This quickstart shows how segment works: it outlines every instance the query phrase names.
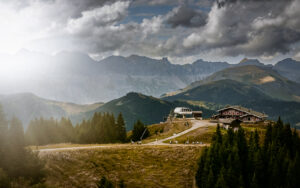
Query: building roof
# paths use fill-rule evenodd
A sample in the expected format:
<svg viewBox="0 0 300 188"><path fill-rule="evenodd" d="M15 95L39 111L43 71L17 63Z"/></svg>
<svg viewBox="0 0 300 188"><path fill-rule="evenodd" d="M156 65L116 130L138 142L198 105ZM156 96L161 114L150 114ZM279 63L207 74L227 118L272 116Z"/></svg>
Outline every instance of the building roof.
<svg viewBox="0 0 300 188"><path fill-rule="evenodd" d="M260 118L264 118L269 117L266 114L255 111L251 109L246 108L241 106L230 106L223 108L219 110L218 111L218 112L228 109L233 109L244 112L248 115L252 115Z"/></svg>
<svg viewBox="0 0 300 188"><path fill-rule="evenodd" d="M174 113L176 114L180 114L185 115L192 114L192 110L190 108L184 107L177 107L174 109Z"/></svg>
<svg viewBox="0 0 300 188"><path fill-rule="evenodd" d="M200 111L192 111L193 114L197 113L198 114L202 114L204 112Z"/></svg>

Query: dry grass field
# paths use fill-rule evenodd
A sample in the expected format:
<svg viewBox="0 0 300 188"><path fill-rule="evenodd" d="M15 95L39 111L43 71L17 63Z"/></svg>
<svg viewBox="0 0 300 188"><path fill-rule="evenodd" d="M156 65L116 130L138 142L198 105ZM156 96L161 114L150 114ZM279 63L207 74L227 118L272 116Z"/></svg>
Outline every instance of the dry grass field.
<svg viewBox="0 0 300 188"><path fill-rule="evenodd" d="M188 139L190 144L194 142L201 142L204 144L208 144L211 142L212 136L216 129L216 126L211 126L207 127L203 127L199 128L181 136L180 136L173 140L171 141L178 141L179 144L184 144ZM169 144L170 140L168 140L164 142Z"/></svg>
<svg viewBox="0 0 300 188"><path fill-rule="evenodd" d="M50 187L96 187L96 183L104 176L111 181L117 186L120 181L124 181L125 187L194 187L194 180L197 164L197 160L201 154L202 147L196 146L148 146L128 145L119 147L117 145L109 147L92 149L47 152L41 152L40 155L45 161L48 174L46 182L46 185Z"/></svg>
<svg viewBox="0 0 300 188"><path fill-rule="evenodd" d="M122 180L126 187L175 187L177 188L192 187L196 186L194 180L198 160L204 145L195 144L191 144L193 142L201 142L206 145L210 143L214 132L217 126L206 126L191 131L183 135L176 138L179 144L155 145L119 144L100 144L89 145L67 144L60 144L36 147L32 147L32 149L41 149L40 156L45 160L47 173L46 185L50 187L96 187L101 178L105 177L112 182L117 187ZM149 126L150 137L143 141L144 144L159 139L166 138L189 128L185 124L185 122L176 122L172 124L165 123L163 124L157 124ZM247 137L256 129L262 137L265 131L265 126L257 124L242 124ZM190 145L184 144L189 139ZM222 133L225 134L226 130L222 129ZM57 148L57 150L52 149Z"/></svg>
<svg viewBox="0 0 300 188"><path fill-rule="evenodd" d="M150 135L151 136L144 140L143 139L143 143L147 143L155 141L157 139L163 139L172 136L173 134L177 134L185 130L190 128L191 126L186 126L185 123L188 122L189 125L191 125L191 122L187 120L187 121L180 121L176 120L178 121L173 121L172 123L164 122L166 123L156 124L155 124L148 126L148 128ZM130 130L127 135L128 137L132 134Z"/></svg>

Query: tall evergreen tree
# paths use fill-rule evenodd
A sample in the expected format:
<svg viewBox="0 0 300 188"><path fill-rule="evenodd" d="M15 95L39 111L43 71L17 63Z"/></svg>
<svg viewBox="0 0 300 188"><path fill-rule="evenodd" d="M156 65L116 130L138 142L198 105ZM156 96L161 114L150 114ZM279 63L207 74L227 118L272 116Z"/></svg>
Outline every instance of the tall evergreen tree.
<svg viewBox="0 0 300 188"><path fill-rule="evenodd" d="M23 127L21 121L15 117L13 117L10 123L8 134L8 150L7 148L8 156L8 161L12 161L7 163L8 167L7 166L9 176L17 177L22 175L22 172L18 169L24 169L24 163L23 159L26 154L25 148L25 143Z"/></svg>
<svg viewBox="0 0 300 188"><path fill-rule="evenodd" d="M8 127L8 123L2 108L2 106L0 103L0 152L1 154L5 152L6 148L5 149L7 139ZM0 166L2 166L4 162L4 160L3 155L0 155Z"/></svg>
<svg viewBox="0 0 300 188"><path fill-rule="evenodd" d="M264 143L260 146L260 139L257 131L251 133L248 141L246 138L244 130L241 127L238 132L234 133L232 130L228 130L227 134L221 135L218 127L216 131L210 148L204 150L203 154L200 159L198 165L198 169L196 175L196 180L198 187L202 188L211 187L226 187L227 185L234 188L243 187L247 188L250 187L272 187L276 188L283 187L299 187L300 181L300 164L299 160L300 148L300 139L296 131L291 131L289 124L284 124L280 118L276 123L268 125L264 138Z"/></svg>
<svg viewBox="0 0 300 188"><path fill-rule="evenodd" d="M117 140L123 142L127 141L126 140L126 128L122 113L121 112L118 116L116 126L117 124Z"/></svg>
<svg viewBox="0 0 300 188"><path fill-rule="evenodd" d="M143 140L144 139L150 135L148 134L150 134L148 129L139 119L134 125L134 127L132 133L131 139L134 141L139 141L141 138L141 136Z"/></svg>

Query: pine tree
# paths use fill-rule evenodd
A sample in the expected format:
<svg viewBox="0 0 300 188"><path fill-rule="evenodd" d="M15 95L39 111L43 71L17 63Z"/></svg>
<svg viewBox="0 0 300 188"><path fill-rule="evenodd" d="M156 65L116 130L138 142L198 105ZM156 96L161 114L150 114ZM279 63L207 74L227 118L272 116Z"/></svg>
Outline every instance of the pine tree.
<svg viewBox="0 0 300 188"><path fill-rule="evenodd" d="M9 145L10 143L11 147L18 148L23 148L25 146L25 142L24 133L23 127L21 122L18 118L14 117L13 117L11 121L8 133L9 137Z"/></svg>
<svg viewBox="0 0 300 188"><path fill-rule="evenodd" d="M60 140L63 142L74 142L75 140L75 135L74 128L71 121L69 120L71 119L67 119L63 117L62 117L59 123L59 128L62 130L58 133L60 133Z"/></svg>
<svg viewBox="0 0 300 188"><path fill-rule="evenodd" d="M221 169L219 176L218 174L218 178L215 186L217 188L228 188L231 186L228 186L225 180L226 171L224 167Z"/></svg>
<svg viewBox="0 0 300 188"><path fill-rule="evenodd" d="M13 177L17 177L21 176L22 172L18 169L23 169L24 167L24 161L22 160L26 154L25 149L25 144L24 133L22 124L18 118L14 117L13 117L10 123L9 129L8 132L8 148L7 153L8 151L8 156L7 161L8 159L7 165L10 165L6 167L8 170L8 175Z"/></svg>
<svg viewBox="0 0 300 188"><path fill-rule="evenodd" d="M131 139L134 141L139 141L143 135L143 137L142 139L144 139L149 136L150 133L149 132L146 126L139 120L134 124L134 127L132 133Z"/></svg>
<svg viewBox="0 0 300 188"><path fill-rule="evenodd" d="M8 124L8 122L7 121L1 105L0 103L0 152L1 154L5 152L6 148L5 148L7 141ZM0 169L2 165L3 167L4 159L3 155L0 155Z"/></svg>
<svg viewBox="0 0 300 188"><path fill-rule="evenodd" d="M219 125L218 123L216 131L213 137L213 141L217 141L216 142L221 144L222 142L222 137L221 130Z"/></svg>
<svg viewBox="0 0 300 188"><path fill-rule="evenodd" d="M116 126L117 124L117 140L122 141L120 142L125 142L126 140L126 129L125 124L122 113L121 112L118 116Z"/></svg>

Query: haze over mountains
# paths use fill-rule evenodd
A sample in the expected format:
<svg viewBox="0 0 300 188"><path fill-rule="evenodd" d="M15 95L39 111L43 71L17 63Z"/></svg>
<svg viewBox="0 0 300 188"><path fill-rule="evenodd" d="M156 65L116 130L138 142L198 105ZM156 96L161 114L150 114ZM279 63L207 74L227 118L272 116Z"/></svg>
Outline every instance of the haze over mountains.
<svg viewBox="0 0 300 188"><path fill-rule="evenodd" d="M162 94L183 88L193 82L201 80L218 71L235 66L251 65L266 66L257 60L251 60L245 59L240 63L236 65L229 64L225 62L207 62L202 60L198 60L190 64L179 65L170 63L167 58L158 60L136 55L132 55L128 57L116 56L112 56L97 62L85 54L74 52L62 52L52 56L23 50L15 55L10 56L4 55L0 56L2 67L0 70L0 93L4 94L30 92L44 98L60 101L72 102L80 104L95 103L100 101L105 102L120 97L129 92L137 92L158 97ZM299 75L299 69L295 69L294 66L299 66L300 63L290 59L286 59L273 67L269 66L283 75L290 78L292 80L300 82Z"/></svg>
<svg viewBox="0 0 300 188"><path fill-rule="evenodd" d="M42 118L48 119L50 118L59 119L62 117L69 117L75 122L83 120L79 114L91 111L103 105L103 103L98 103L87 105L80 105L72 103L68 103L55 101L50 100L39 97L31 93L19 93L21 94L4 95L0 95L0 103L8 119L10 119L14 116L19 118L22 122L24 127L26 128L29 122L34 119L44 117Z"/></svg>
<svg viewBox="0 0 300 188"><path fill-rule="evenodd" d="M23 51L13 56L1 57L2 61L7 61L10 66L6 66L5 69L0 69L0 77L3 76L0 82L0 93L11 93L30 92L42 97L54 100L73 102L82 104L99 102L100 101L108 101L122 96L127 93L132 91L144 93L148 95L158 96L163 93L179 89L194 81L199 80L215 72L224 69L230 65L222 62L212 63L200 60L192 64L184 65L176 65L172 64L165 58L161 60L157 60L134 55L128 57L116 56L111 56L99 62L92 59L88 56L84 54L72 52L63 52L53 56ZM13 72L17 73L14 75L7 75L6 72Z"/></svg>
<svg viewBox="0 0 300 188"><path fill-rule="evenodd" d="M282 115L286 120L296 124L300 121L299 116L300 102L300 63L290 58L281 61L274 65L266 65L255 59L244 59L238 64L229 64L225 62L208 62L199 60L191 64L179 65L170 63L166 57L160 60L134 55L128 57L112 56L97 62L85 54L72 52L63 52L53 56L31 52L23 50L14 56L2 56L0 60L11 63L0 70L0 93L20 93L16 94L1 95L0 100L9 118L15 115L21 119L25 127L31 119L42 117L52 118L70 117L74 124L89 118L95 112L110 112L116 115L122 112L127 123L127 128L131 129L134 121L140 119L147 124L158 123L168 114L171 109L177 106L189 106L203 110L208 118L218 107L230 104L237 104L268 113L273 120L279 115ZM162 100L157 98L166 92ZM14 75L8 74L14 70ZM100 102L108 102L104 104Z"/></svg>

